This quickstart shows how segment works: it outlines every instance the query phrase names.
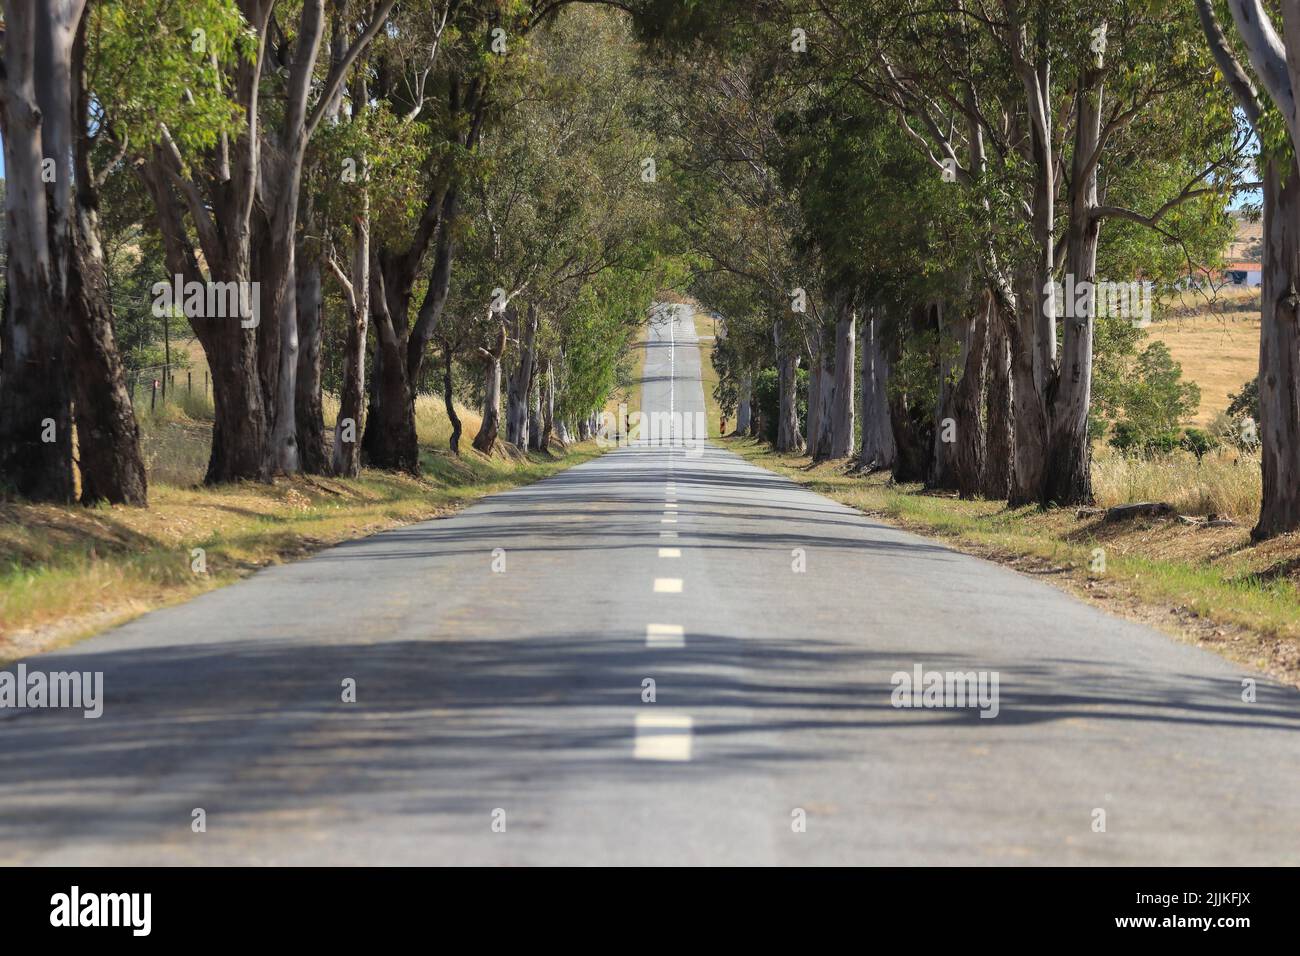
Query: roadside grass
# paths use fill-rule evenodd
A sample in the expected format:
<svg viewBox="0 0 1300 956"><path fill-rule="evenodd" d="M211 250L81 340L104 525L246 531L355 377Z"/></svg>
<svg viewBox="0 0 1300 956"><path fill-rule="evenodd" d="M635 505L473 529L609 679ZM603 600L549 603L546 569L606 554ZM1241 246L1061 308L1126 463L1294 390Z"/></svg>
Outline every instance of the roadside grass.
<svg viewBox="0 0 1300 956"><path fill-rule="evenodd" d="M481 497L542 478L601 454L594 441L572 446L562 453L481 456L469 446L479 421L466 413L461 459L446 450L450 427L438 400L417 408L424 474L419 478L368 470L356 481L304 475L277 479L273 484L245 483L209 488L199 486L206 463L209 423L189 419L178 409L140 419L151 482L149 509L109 506L82 508L0 501L0 662L71 642L157 607L172 604L246 576L258 568L299 557L341 541L449 513ZM206 573L193 572L194 549L202 549Z"/></svg>
<svg viewBox="0 0 1300 956"><path fill-rule="evenodd" d="M1098 504L1104 507L1143 501L1167 501L1183 515L1215 515L1229 517L1243 524L1254 523L1262 493L1262 475L1259 455L1224 448L1208 453L1199 461L1189 452L1178 450L1170 454L1149 457L1123 454L1108 446L1098 445L1094 450L1093 483Z"/></svg>
<svg viewBox="0 0 1300 956"><path fill-rule="evenodd" d="M719 381L719 376L711 360L713 346L716 340L717 330L716 320L706 312L696 310L695 321L697 335L701 340L699 345L700 355L701 381L704 395L705 416L707 420L708 436L712 439L721 438L721 410L714 393Z"/></svg>

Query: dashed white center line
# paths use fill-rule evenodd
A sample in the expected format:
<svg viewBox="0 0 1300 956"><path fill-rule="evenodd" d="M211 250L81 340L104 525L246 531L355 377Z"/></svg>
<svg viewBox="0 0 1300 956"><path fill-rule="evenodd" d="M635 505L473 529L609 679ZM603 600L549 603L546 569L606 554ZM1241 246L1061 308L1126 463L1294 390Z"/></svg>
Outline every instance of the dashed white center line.
<svg viewBox="0 0 1300 956"><path fill-rule="evenodd" d="M683 581L679 578L656 578L654 581L654 592L659 593L682 593Z"/></svg>
<svg viewBox="0 0 1300 956"><path fill-rule="evenodd" d="M635 740L634 759L669 761L687 761L691 760L693 720L686 716L649 714L637 714L635 721Z"/></svg>
<svg viewBox="0 0 1300 956"><path fill-rule="evenodd" d="M658 556L661 558L678 558L681 556L681 552L680 548L662 547L658 549Z"/></svg>
<svg viewBox="0 0 1300 956"><path fill-rule="evenodd" d="M653 624L646 625L646 647L677 648L685 647L684 627L679 625Z"/></svg>

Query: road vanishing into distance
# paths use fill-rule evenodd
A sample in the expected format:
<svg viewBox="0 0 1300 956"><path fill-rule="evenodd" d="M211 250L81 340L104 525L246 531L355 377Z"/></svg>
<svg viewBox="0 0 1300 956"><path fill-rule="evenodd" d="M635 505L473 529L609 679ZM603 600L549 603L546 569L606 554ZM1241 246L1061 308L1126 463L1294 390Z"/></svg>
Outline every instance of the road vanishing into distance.
<svg viewBox="0 0 1300 956"><path fill-rule="evenodd" d="M1242 702L1242 679L1259 676L1153 631L1109 616L1033 579L884 525L720 451L639 443L447 517L354 541L144 617L64 651L27 659L27 669L104 672L104 714L96 720L68 710L0 710L0 863L19 864L1289 864L1300 862L1300 694L1260 678L1254 703ZM649 334L643 403L646 409L703 412L699 348L690 315L662 309ZM894 674L997 673L997 706L896 707Z"/></svg>

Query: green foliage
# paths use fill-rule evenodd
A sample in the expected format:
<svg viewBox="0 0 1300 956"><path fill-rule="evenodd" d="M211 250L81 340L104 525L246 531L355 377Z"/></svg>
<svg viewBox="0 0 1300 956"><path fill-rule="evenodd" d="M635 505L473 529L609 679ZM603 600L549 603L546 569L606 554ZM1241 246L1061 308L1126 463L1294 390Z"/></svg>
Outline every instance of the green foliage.
<svg viewBox="0 0 1300 956"><path fill-rule="evenodd" d="M257 45L234 0L103 0L92 4L87 35L88 88L94 93L92 125L98 130L111 129L114 140L127 142L138 152L162 140L164 126L185 158L190 158L215 145L222 133L237 134L242 115L223 84L224 69L241 58L252 60Z"/></svg>
<svg viewBox="0 0 1300 956"><path fill-rule="evenodd" d="M1124 364L1125 374L1117 389L1116 403L1120 417L1115 423L1111 443L1114 447L1128 451L1138 450L1150 453L1171 451L1180 441L1179 424L1195 411L1200 402L1200 389L1193 383L1182 381L1182 367L1173 359L1163 342L1152 342L1133 359Z"/></svg>
<svg viewBox="0 0 1300 956"><path fill-rule="evenodd" d="M1257 377L1245 382L1239 392L1229 394L1230 402L1226 410L1227 415L1232 418L1240 420L1248 418L1258 423L1260 419L1260 408L1259 381Z"/></svg>
<svg viewBox="0 0 1300 956"><path fill-rule="evenodd" d="M1204 455L1218 447L1220 443L1213 435L1199 428L1186 428L1179 442L1180 446L1194 455L1199 462L1203 459Z"/></svg>
<svg viewBox="0 0 1300 956"><path fill-rule="evenodd" d="M754 378L753 389L753 403L762 419L763 431L760 437L770 444L776 444L780 411L780 398L779 375L776 368L769 367L760 370ZM808 371L802 367L797 370L796 385L796 405L800 434L806 434L808 409L807 405L809 377Z"/></svg>

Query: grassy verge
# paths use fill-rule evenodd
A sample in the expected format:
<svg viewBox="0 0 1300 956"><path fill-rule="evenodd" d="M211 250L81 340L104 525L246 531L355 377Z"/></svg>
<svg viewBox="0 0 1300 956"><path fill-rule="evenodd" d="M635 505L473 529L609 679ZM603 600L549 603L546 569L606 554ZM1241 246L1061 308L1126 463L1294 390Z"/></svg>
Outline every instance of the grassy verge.
<svg viewBox="0 0 1300 956"><path fill-rule="evenodd" d="M483 496L533 481L599 455L594 442L572 447L558 457L533 453L523 458L482 456L467 447L474 432L468 426L460 459L422 439L422 478L367 471L357 481L302 476L267 484L245 483L215 488L154 484L149 509L117 507L85 508L0 502L0 663L71 642L160 606L176 603L238 579L263 566L296 558L334 543L454 511ZM175 448L162 452L169 442L179 442L182 450L206 437L204 423L176 420L150 424L161 471L184 472L190 465ZM196 549L202 549L203 570L196 571Z"/></svg>
<svg viewBox="0 0 1300 956"><path fill-rule="evenodd" d="M1099 516L1079 517L1075 509L1010 509L1002 502L960 500L950 495L926 492L918 485L893 485L885 475L862 476L848 472L843 462L812 465L807 457L779 455L753 439L725 439L720 443L749 461L783 475L819 493L904 528L938 537L957 549L1003 563L1069 591L1112 612L1148 624L1300 687L1300 535L1289 535L1252 547L1246 527L1203 528L1166 520L1104 524Z"/></svg>
<svg viewBox="0 0 1300 956"><path fill-rule="evenodd" d="M1182 514L1229 514L1241 523L1235 527L1190 526L1173 519L1106 524L1096 515L1080 516L1076 509L1010 509L1002 502L961 500L950 494L926 492L920 485L894 485L886 475L863 476L849 471L843 461L815 465L805 456L779 455L762 442L746 438L717 438L718 412L711 392L717 378L711 362L712 342L701 342L701 367L712 438L752 463L784 475L814 491L903 528L942 539L952 547L1029 573L1118 615L1137 620L1300 687L1300 533L1252 546L1248 529L1259 499L1259 462L1227 451L1199 461L1179 454L1164 461L1140 461L1100 449L1094 462L1094 486L1101 505L1141 500L1169 500Z"/></svg>

